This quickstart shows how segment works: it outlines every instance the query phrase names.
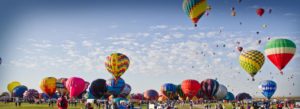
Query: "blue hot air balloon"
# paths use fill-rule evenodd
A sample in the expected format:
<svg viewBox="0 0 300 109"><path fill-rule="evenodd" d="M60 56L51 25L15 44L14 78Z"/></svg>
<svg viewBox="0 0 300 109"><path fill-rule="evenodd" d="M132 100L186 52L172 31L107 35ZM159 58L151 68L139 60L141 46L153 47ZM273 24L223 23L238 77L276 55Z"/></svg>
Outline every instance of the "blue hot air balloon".
<svg viewBox="0 0 300 109"><path fill-rule="evenodd" d="M271 80L267 80L263 81L259 86L260 91L261 90L263 95L267 98L270 99L273 95L275 92L277 88L277 86L275 82Z"/></svg>
<svg viewBox="0 0 300 109"><path fill-rule="evenodd" d="M227 92L226 96L223 98L226 100L231 101L235 99L235 95L234 97L233 93L229 92Z"/></svg>
<svg viewBox="0 0 300 109"><path fill-rule="evenodd" d="M23 98L23 96L24 92L28 90L28 88L26 86L22 85L18 86L13 89L13 97L16 97Z"/></svg>
<svg viewBox="0 0 300 109"><path fill-rule="evenodd" d="M119 95L125 86L125 81L121 78L120 78L117 80L113 78L112 78L108 80L107 83L107 89L108 93L114 95L115 96Z"/></svg>

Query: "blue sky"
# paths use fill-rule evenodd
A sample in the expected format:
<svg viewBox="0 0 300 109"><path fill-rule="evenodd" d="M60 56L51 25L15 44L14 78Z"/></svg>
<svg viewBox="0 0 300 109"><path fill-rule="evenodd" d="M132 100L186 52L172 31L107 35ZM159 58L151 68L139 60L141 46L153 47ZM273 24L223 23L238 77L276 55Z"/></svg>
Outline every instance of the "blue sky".
<svg viewBox="0 0 300 109"><path fill-rule="evenodd" d="M42 1L37 2L25 1L1 1L0 22L0 56L3 62L0 68L0 92L6 91L6 85L10 82L16 80L29 87L37 89L42 78L52 76L59 78L66 77L78 76L90 82L98 78L107 79L111 77L104 67L104 58L113 52L120 52L126 54L131 60L130 67L122 77L133 88L133 92L142 92L148 89L159 89L162 84L169 82L178 84L185 79L194 79L201 81L207 78L217 78L220 83L225 85L232 93L247 92L256 96L261 96L257 87L261 81L271 79L277 82L278 88L274 96L289 96L289 92L294 96L300 96L299 73L299 48L293 59L284 70L285 75L280 75L278 71L267 58L261 72L257 74L255 82L249 81L250 76L241 69L238 62L239 53L235 49L235 42L240 41L245 50L256 49L263 51L268 37L275 38L282 37L292 39L298 47L300 42L299 21L300 14L297 6L300 2L296 0L283 1L275 0L244 0L239 5L236 0L208 1L212 8L210 14L201 18L196 29L182 10L182 0L137 0L93 1L54 1L50 2ZM272 14L265 13L264 17L258 17L255 12L257 7L262 7L266 9L272 8ZM237 17L231 17L231 9L234 5L237 12ZM269 26L265 30L261 27L264 23ZM225 48L215 46L226 44ZM261 45L257 44L257 40L262 40ZM259 36L255 33L259 31ZM201 52L205 53L204 57Z"/></svg>

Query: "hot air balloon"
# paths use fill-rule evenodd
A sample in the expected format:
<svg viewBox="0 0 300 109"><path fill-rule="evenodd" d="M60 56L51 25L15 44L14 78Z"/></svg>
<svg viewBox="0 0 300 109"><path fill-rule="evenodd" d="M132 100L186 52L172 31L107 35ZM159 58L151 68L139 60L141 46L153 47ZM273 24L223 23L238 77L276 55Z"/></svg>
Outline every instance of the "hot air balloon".
<svg viewBox="0 0 300 109"><path fill-rule="evenodd" d="M23 98L28 100L29 99L35 99L39 97L39 94L37 90L33 89L29 89L23 93Z"/></svg>
<svg viewBox="0 0 300 109"><path fill-rule="evenodd" d="M85 90L89 87L90 83L87 81L85 81L85 83L84 90Z"/></svg>
<svg viewBox="0 0 300 109"><path fill-rule="evenodd" d="M186 99L186 97L182 90L181 85L182 84L178 85L177 86L177 91L176 91L179 97L179 99L184 100Z"/></svg>
<svg viewBox="0 0 300 109"><path fill-rule="evenodd" d="M11 82L7 85L7 87L8 91L12 94L13 93L13 89L16 87L21 85L21 83L17 81L13 81Z"/></svg>
<svg viewBox="0 0 300 109"><path fill-rule="evenodd" d="M261 40L258 40L257 43L258 45L261 44Z"/></svg>
<svg viewBox="0 0 300 109"><path fill-rule="evenodd" d="M273 13L272 12L272 9L269 9L269 14Z"/></svg>
<svg viewBox="0 0 300 109"><path fill-rule="evenodd" d="M119 95L119 97L121 97L125 98L130 94L131 90L131 86L129 84L125 84L125 86L124 87Z"/></svg>
<svg viewBox="0 0 300 109"><path fill-rule="evenodd" d="M2 58L0 56L0 66L2 63Z"/></svg>
<svg viewBox="0 0 300 109"><path fill-rule="evenodd" d="M265 29L269 26L267 24L263 24L262 27L264 29Z"/></svg>
<svg viewBox="0 0 300 109"><path fill-rule="evenodd" d="M267 98L270 99L273 95L275 92L277 88L276 83L274 81L270 80L265 80L267 81L263 81L259 86L260 91L261 90L263 95Z"/></svg>
<svg viewBox="0 0 300 109"><path fill-rule="evenodd" d="M24 92L28 90L28 88L27 87L23 85L18 85L20 86L15 87L13 90L12 96L14 97L23 98L23 96Z"/></svg>
<svg viewBox="0 0 300 109"><path fill-rule="evenodd" d="M70 79L69 77L65 84L66 87L69 93L69 96L71 99L78 96L79 95L84 91L85 86L85 82L82 78L76 77L71 77Z"/></svg>
<svg viewBox="0 0 300 109"><path fill-rule="evenodd" d="M201 89L206 97L208 97L208 99L213 99L213 95L214 97L217 92L219 87L219 85L218 81L211 79L207 79L201 82Z"/></svg>
<svg viewBox="0 0 300 109"><path fill-rule="evenodd" d="M258 8L256 11L257 15L261 17L261 15L262 17L264 13L264 9L262 8Z"/></svg>
<svg viewBox="0 0 300 109"><path fill-rule="evenodd" d="M197 23L201 17L205 14L206 11L208 6L207 1L208 0L184 0L183 3L183 10L188 16L192 21L193 22L195 27L197 27Z"/></svg>
<svg viewBox="0 0 300 109"><path fill-rule="evenodd" d="M67 94L68 92L67 88L65 87L65 83L67 80L67 78L59 78L56 83L56 91L60 94L58 95L63 96Z"/></svg>
<svg viewBox="0 0 300 109"><path fill-rule="evenodd" d="M106 80L102 79L97 79L92 82L90 87L89 88L89 93L94 97L97 99L100 99L107 91Z"/></svg>
<svg viewBox="0 0 300 109"><path fill-rule="evenodd" d="M232 11L231 14L232 16L236 16L236 11Z"/></svg>
<svg viewBox="0 0 300 109"><path fill-rule="evenodd" d="M168 98L167 97L163 95L159 95L158 101L163 102L165 102Z"/></svg>
<svg viewBox="0 0 300 109"><path fill-rule="evenodd" d="M168 98L169 99L174 99L174 98L176 95L176 85L175 85L171 83L166 83L162 85L160 90L162 94Z"/></svg>
<svg viewBox="0 0 300 109"><path fill-rule="evenodd" d="M251 100L253 98L249 95L251 94L245 93L238 93L240 94L236 95L236 100L238 101L247 100Z"/></svg>
<svg viewBox="0 0 300 109"><path fill-rule="evenodd" d="M227 89L224 85L220 84L217 92L215 95L216 99L222 100L226 95L228 91L227 90Z"/></svg>
<svg viewBox="0 0 300 109"><path fill-rule="evenodd" d="M241 46L237 47L237 49L240 53L241 52L243 51L243 47L239 47Z"/></svg>
<svg viewBox="0 0 300 109"><path fill-rule="evenodd" d="M50 97L51 97L55 94L56 88L56 83L57 79L53 77L47 77L43 79L40 84L40 89L46 94Z"/></svg>
<svg viewBox="0 0 300 109"><path fill-rule="evenodd" d="M125 81L121 78L118 79L120 80L116 80L112 78L107 81L107 85L108 93L109 93L115 96L115 97L120 94L123 89L125 86Z"/></svg>
<svg viewBox="0 0 300 109"><path fill-rule="evenodd" d="M255 50L251 50L246 52L241 53L240 58L240 64L243 69L251 76L253 81L254 81L254 77L261 68L263 66L264 62L265 59L263 54L259 51Z"/></svg>
<svg viewBox="0 0 300 109"><path fill-rule="evenodd" d="M125 72L128 68L130 63L129 59L126 55L119 53L112 53L111 55L106 58L106 60L105 65L107 70L113 75L116 80L118 80Z"/></svg>
<svg viewBox="0 0 300 109"><path fill-rule="evenodd" d="M145 91L144 94L144 98L147 100L158 100L159 95L158 92L152 89Z"/></svg>
<svg viewBox="0 0 300 109"><path fill-rule="evenodd" d="M144 98L143 99L143 94L139 93L135 93L137 94L131 94L130 99L135 100L143 100Z"/></svg>
<svg viewBox="0 0 300 109"><path fill-rule="evenodd" d="M282 70L289 62L293 57L295 54L296 50L296 46L294 42L288 39L273 39L267 43L265 48L265 52L269 60L279 69L281 74L283 74Z"/></svg>
<svg viewBox="0 0 300 109"><path fill-rule="evenodd" d="M224 100L226 100L231 101L235 99L234 95L232 94L234 93L228 92L227 91L226 97L225 95Z"/></svg>
<svg viewBox="0 0 300 109"><path fill-rule="evenodd" d="M190 99L191 99L197 94L201 87L200 83L196 80L188 79L189 80L184 80L181 84L181 88L184 94Z"/></svg>

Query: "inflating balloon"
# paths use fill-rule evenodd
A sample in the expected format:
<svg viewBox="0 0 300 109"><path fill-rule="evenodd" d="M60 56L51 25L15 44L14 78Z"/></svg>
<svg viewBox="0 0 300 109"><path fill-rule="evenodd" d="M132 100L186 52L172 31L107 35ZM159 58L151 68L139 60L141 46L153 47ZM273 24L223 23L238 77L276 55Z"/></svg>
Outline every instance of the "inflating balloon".
<svg viewBox="0 0 300 109"><path fill-rule="evenodd" d="M23 98L23 96L24 92L28 90L28 88L26 86L22 85L15 87L13 90L12 96L14 97Z"/></svg>
<svg viewBox="0 0 300 109"><path fill-rule="evenodd" d="M204 15L206 11L208 6L207 1L208 0L184 0L183 3L183 11L187 14L194 24L195 27L197 27L197 23L202 16Z"/></svg>
<svg viewBox="0 0 300 109"><path fill-rule="evenodd" d="M261 68L263 66L264 62L265 59L263 54L259 51L255 50L251 50L246 52L241 53L240 58L240 64L243 69L251 76L253 81L254 81L254 77Z"/></svg>
<svg viewBox="0 0 300 109"><path fill-rule="evenodd" d="M238 101L247 100L251 100L253 98L249 95L251 94L245 93L238 93L240 94L236 95L236 100Z"/></svg>
<svg viewBox="0 0 300 109"><path fill-rule="evenodd" d="M66 87L69 93L69 96L71 99L78 96L79 95L84 91L85 86L85 82L82 78L76 77L71 77L70 79L69 77L65 84Z"/></svg>
<svg viewBox="0 0 300 109"><path fill-rule="evenodd" d="M234 97L233 93L229 92L227 92L226 97L225 95L224 100L226 100L231 101L235 99L235 95Z"/></svg>
<svg viewBox="0 0 300 109"><path fill-rule="evenodd" d="M13 93L13 89L16 87L21 85L21 83L17 81L14 81L10 82L7 86L7 90L12 94Z"/></svg>
<svg viewBox="0 0 300 109"><path fill-rule="evenodd" d="M174 99L174 98L176 95L176 85L175 85L171 83L164 83L166 84L162 85L160 90L162 94L168 98L169 99Z"/></svg>
<svg viewBox="0 0 300 109"><path fill-rule="evenodd" d="M67 94L68 92L67 88L65 87L65 83L67 80L67 78L59 78L56 83L56 90L59 94L59 95L63 96Z"/></svg>
<svg viewBox="0 0 300 109"><path fill-rule="evenodd" d="M181 84L181 88L183 92L185 95L186 96L190 99L192 99L197 94L201 87L200 83L196 80L188 79L189 80L184 80Z"/></svg>
<svg viewBox="0 0 300 109"><path fill-rule="evenodd" d="M114 94L114 98L115 97L120 94L123 89L125 86L125 81L121 78L118 79L120 80L114 80L116 79L112 78L108 80L107 83L108 93L112 94L113 96Z"/></svg>
<svg viewBox="0 0 300 109"><path fill-rule="evenodd" d="M23 93L23 98L28 100L29 99L37 99L39 96L39 94L37 90L33 89L29 89Z"/></svg>
<svg viewBox="0 0 300 109"><path fill-rule="evenodd" d="M279 69L281 74L283 74L283 72L282 71L289 62L293 57L295 54L296 50L296 46L294 42L288 39L273 39L267 43L265 48L265 52L269 60Z"/></svg>
<svg viewBox="0 0 300 109"><path fill-rule="evenodd" d="M144 98L147 100L158 100L159 95L158 92L152 89L145 91L144 94Z"/></svg>
<svg viewBox="0 0 300 109"><path fill-rule="evenodd" d="M116 80L120 78L125 72L128 68L130 63L129 59L126 55L119 53L112 53L111 55L106 58L106 60L105 65L107 70L113 75Z"/></svg>
<svg viewBox="0 0 300 109"><path fill-rule="evenodd" d="M263 81L259 86L260 91L261 90L263 95L267 98L270 99L273 95L275 92L277 88L277 86L275 82L271 80L265 80L267 81Z"/></svg>
<svg viewBox="0 0 300 109"><path fill-rule="evenodd" d="M43 79L40 84L40 89L46 94L50 97L51 97L55 94L56 90L56 83L57 79L53 77L47 77Z"/></svg>
<svg viewBox="0 0 300 109"><path fill-rule="evenodd" d="M121 97L125 98L130 94L131 90L131 86L129 84L125 84L125 86L124 87L119 95L119 97Z"/></svg>
<svg viewBox="0 0 300 109"><path fill-rule="evenodd" d="M92 82L90 87L89 88L89 93L94 97L97 99L100 99L103 95L104 97L104 95L107 91L106 80L102 79L97 79Z"/></svg>
<svg viewBox="0 0 300 109"><path fill-rule="evenodd" d="M177 86L177 91L176 91L179 97L179 99L184 100L186 99L186 97L182 90L181 85L182 84L178 85Z"/></svg>
<svg viewBox="0 0 300 109"><path fill-rule="evenodd" d="M207 99L213 99L213 98L217 92L219 87L219 85L218 81L211 79L205 79L207 80L203 80L201 83L201 89L205 95L207 97L209 98Z"/></svg>
<svg viewBox="0 0 300 109"><path fill-rule="evenodd" d="M224 85L220 84L217 92L215 95L216 99L222 100L226 95L228 91L227 90L227 89Z"/></svg>

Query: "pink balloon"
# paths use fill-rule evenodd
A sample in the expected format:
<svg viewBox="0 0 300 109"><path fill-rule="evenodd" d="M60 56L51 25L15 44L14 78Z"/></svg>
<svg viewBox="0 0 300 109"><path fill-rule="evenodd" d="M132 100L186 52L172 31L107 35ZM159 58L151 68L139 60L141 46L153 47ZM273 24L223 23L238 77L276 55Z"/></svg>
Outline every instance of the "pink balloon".
<svg viewBox="0 0 300 109"><path fill-rule="evenodd" d="M85 86L85 82L82 78L76 77L72 77L68 79L65 84L66 84L66 87L69 92L69 96L72 100L72 98L77 96L81 94L84 90Z"/></svg>

